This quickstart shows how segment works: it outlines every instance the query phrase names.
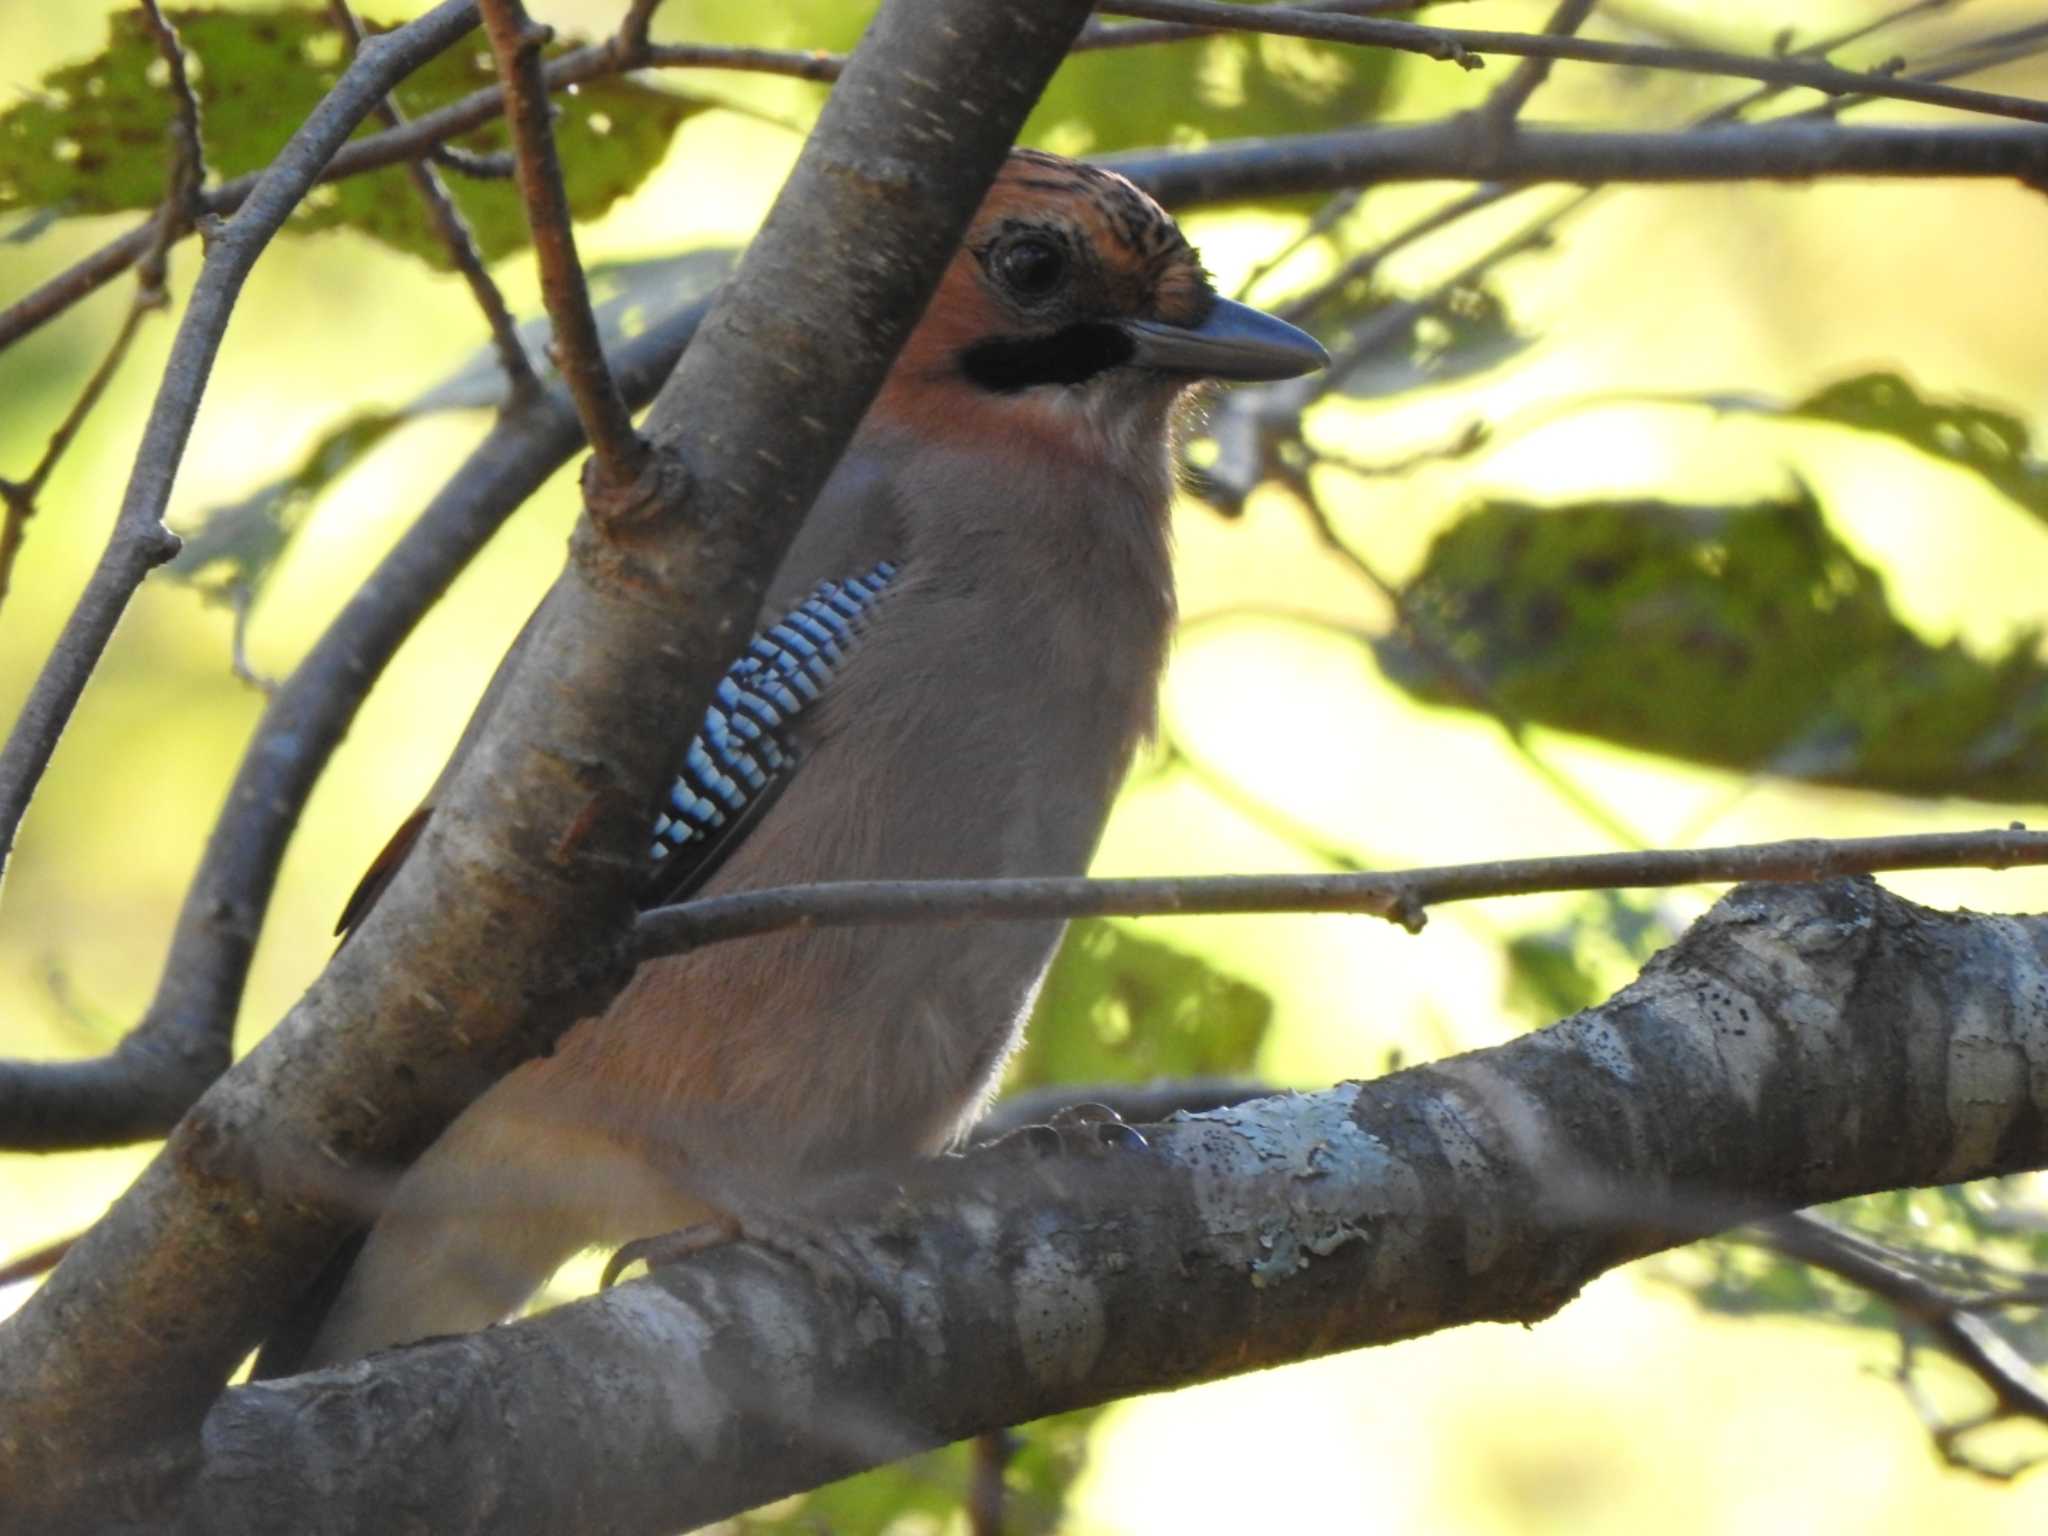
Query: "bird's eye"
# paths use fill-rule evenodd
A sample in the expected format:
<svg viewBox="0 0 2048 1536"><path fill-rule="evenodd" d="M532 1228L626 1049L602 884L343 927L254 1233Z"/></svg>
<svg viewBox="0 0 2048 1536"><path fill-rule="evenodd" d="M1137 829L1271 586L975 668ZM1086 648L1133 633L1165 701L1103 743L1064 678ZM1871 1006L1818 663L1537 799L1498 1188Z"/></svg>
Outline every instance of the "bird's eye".
<svg viewBox="0 0 2048 1536"><path fill-rule="evenodd" d="M1018 296L1029 299L1044 298L1059 287L1066 277L1068 265L1066 253L1055 243L1047 239L1027 236L1009 242L996 251L992 265L998 280Z"/></svg>

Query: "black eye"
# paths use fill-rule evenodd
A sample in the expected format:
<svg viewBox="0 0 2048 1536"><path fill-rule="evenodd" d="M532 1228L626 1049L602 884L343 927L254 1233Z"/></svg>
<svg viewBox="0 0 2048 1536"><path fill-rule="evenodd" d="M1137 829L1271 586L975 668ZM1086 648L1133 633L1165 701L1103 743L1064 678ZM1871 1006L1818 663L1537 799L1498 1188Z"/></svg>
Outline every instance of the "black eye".
<svg viewBox="0 0 2048 1536"><path fill-rule="evenodd" d="M999 281L1018 296L1025 298L1043 298L1059 287L1067 275L1068 261L1065 251L1052 241L1044 238L1027 236L1009 242L994 253L992 268Z"/></svg>

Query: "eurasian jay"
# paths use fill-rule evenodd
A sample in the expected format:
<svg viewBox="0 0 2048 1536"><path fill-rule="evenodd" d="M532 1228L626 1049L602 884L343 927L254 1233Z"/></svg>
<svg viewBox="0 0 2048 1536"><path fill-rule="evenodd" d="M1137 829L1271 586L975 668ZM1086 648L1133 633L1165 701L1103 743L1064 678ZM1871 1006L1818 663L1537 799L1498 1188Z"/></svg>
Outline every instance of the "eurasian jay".
<svg viewBox="0 0 2048 1536"><path fill-rule="evenodd" d="M729 671L652 836L646 906L712 892L830 880L1083 874L1136 748L1149 735L1176 610L1168 538L1176 411L1200 381L1291 378L1327 361L1312 337L1217 295L1171 217L1121 176L1022 149L1010 157L779 573L764 611L782 615ZM938 1152L973 1124L1012 1051L1062 932L1057 921L775 933L646 963L604 1013L574 1025L553 1055L521 1065L469 1107L398 1183L300 1360L303 1369L505 1318L575 1252L683 1228L840 1168ZM357 920L406 846L403 836L344 917Z"/></svg>

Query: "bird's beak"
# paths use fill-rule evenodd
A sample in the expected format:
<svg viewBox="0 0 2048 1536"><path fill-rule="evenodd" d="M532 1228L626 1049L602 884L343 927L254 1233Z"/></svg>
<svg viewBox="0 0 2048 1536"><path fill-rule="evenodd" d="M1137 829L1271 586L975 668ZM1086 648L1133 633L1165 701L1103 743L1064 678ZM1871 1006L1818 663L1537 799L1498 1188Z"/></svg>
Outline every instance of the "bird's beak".
<svg viewBox="0 0 2048 1536"><path fill-rule="evenodd" d="M1201 324L1188 328L1152 320L1123 321L1121 328L1133 344L1132 363L1166 372L1233 381L1264 381L1290 378L1325 367L1330 359L1324 347L1305 331L1256 309L1220 297Z"/></svg>

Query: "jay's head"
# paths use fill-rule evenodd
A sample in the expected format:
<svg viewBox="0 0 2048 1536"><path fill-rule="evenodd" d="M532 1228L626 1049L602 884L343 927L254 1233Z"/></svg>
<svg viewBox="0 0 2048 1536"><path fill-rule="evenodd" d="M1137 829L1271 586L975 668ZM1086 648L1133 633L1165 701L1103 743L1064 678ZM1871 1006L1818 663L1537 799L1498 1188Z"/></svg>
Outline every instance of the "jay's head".
<svg viewBox="0 0 2048 1536"><path fill-rule="evenodd" d="M1040 152L1016 149L999 173L876 405L878 414L927 436L1017 443L1047 439L1069 452L1116 452L1163 441L1171 409L1193 386L1209 380L1274 380L1310 372L1328 361L1322 346L1296 327L1218 296L1179 227L1157 203L1120 175Z"/></svg>

